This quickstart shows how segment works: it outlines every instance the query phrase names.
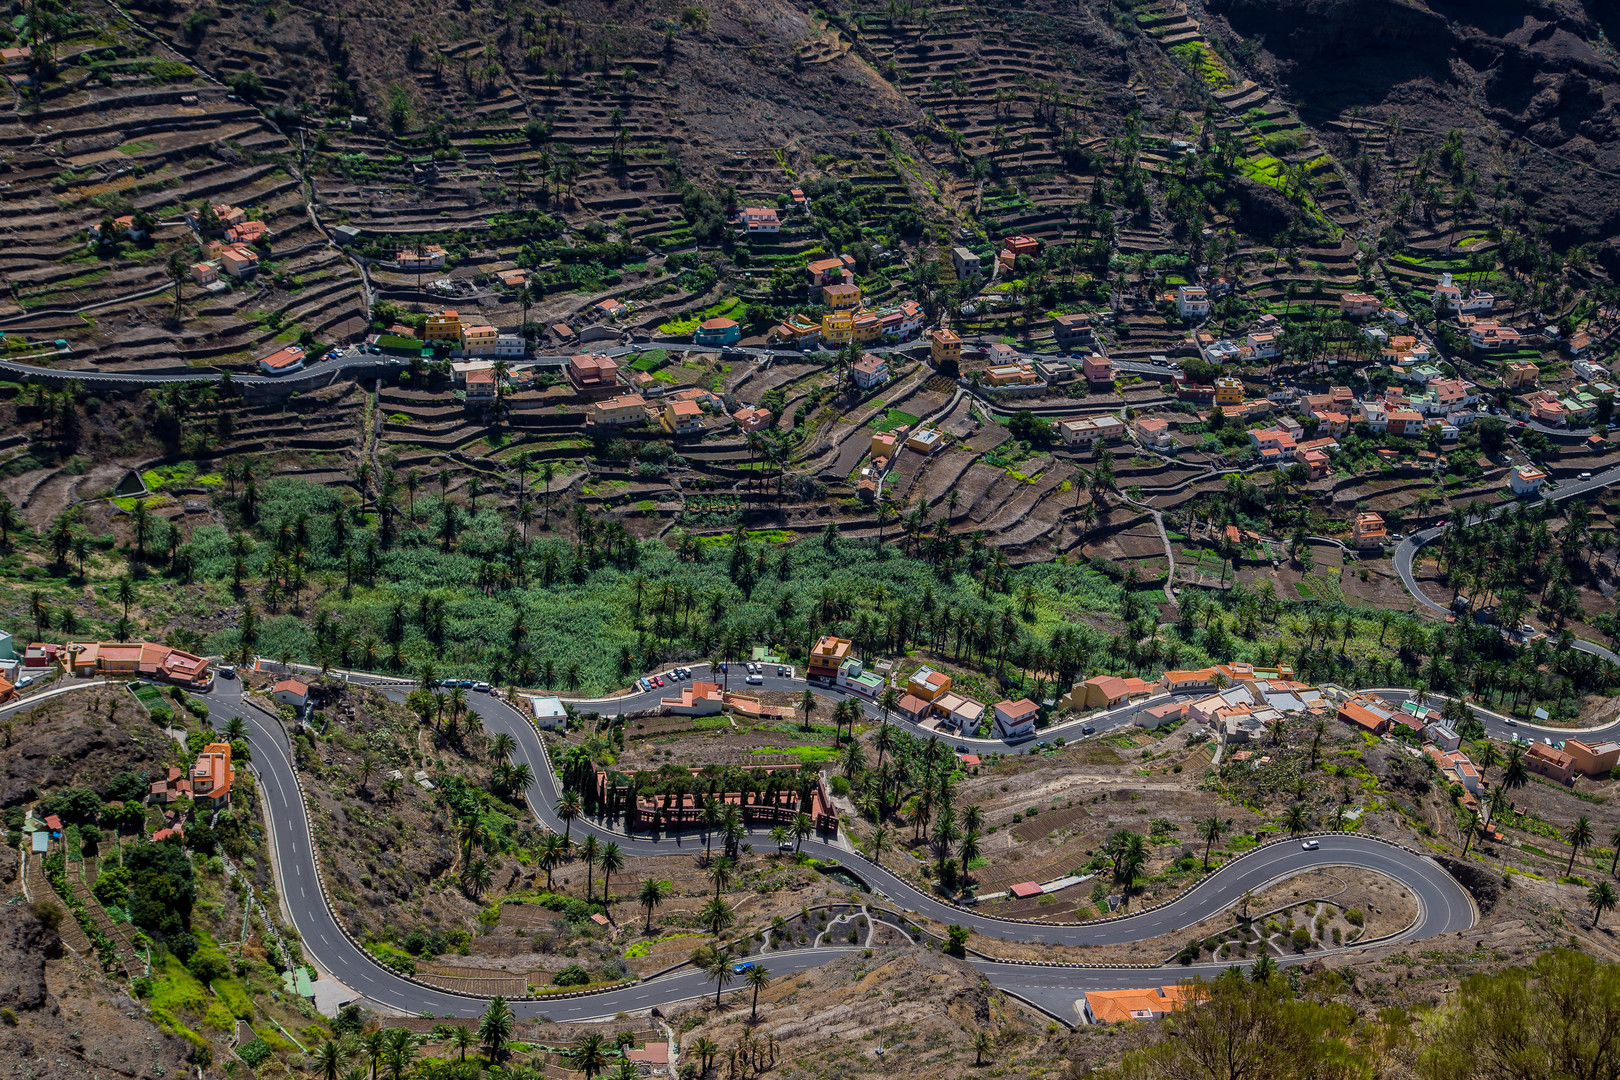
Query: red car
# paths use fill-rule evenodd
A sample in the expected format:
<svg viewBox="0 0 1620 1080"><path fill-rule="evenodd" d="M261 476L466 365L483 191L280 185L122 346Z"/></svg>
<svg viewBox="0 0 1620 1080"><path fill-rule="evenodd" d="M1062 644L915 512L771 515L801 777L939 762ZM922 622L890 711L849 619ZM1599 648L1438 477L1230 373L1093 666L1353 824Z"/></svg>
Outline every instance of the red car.
<svg viewBox="0 0 1620 1080"><path fill-rule="evenodd" d="M664 687L664 681L661 676L653 676L652 681L655 687Z"/></svg>

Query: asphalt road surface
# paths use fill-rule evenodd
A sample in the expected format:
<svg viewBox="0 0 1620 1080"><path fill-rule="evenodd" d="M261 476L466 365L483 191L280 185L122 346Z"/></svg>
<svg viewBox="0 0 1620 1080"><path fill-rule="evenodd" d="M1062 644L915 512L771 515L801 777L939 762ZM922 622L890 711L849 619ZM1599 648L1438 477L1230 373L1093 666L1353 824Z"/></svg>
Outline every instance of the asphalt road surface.
<svg viewBox="0 0 1620 1080"><path fill-rule="evenodd" d="M837 860L892 903L944 922L971 926L988 937L1076 945L1121 943L1174 931L1230 907L1244 892L1304 870L1344 865L1385 873L1413 889L1421 916L1406 936L1419 938L1466 928L1474 923L1474 909L1464 890L1432 860L1367 837L1337 834L1321 837L1319 850L1306 851L1295 841L1278 842L1231 862L1201 885L1164 907L1093 926L1028 925L964 911L918 891L891 873L826 838L807 839L802 849L814 857ZM339 931L321 891L286 735L278 722L241 700L240 683L222 678L207 696L213 721L221 726L238 715L247 722L254 769L263 791L282 896L311 960L374 1005L413 1014L472 1015L482 1012L484 1001L416 985L380 966ZM1154 984L1214 972L1216 968L1172 966L1161 971L1079 967L1047 968L975 960L975 965L997 985L1020 995L1070 1023L1079 1022L1074 1002L1087 990ZM597 1018L699 996L714 989L700 972L684 968L660 979L600 994L550 1001L511 1003L518 1015L571 1019ZM529 764L536 779L526 795L537 820L560 833L565 826L552 810L560 793L536 732L527 718L496 697L473 693L467 699L492 733L509 733L517 743L516 758ZM703 845L697 833L631 838L596 820L575 819L571 830L617 841L627 855L699 854ZM759 958L776 975L820 965L852 951L847 947L785 951ZM363 681L403 692L406 683L368 678ZM1118 723L1129 723L1127 710L1119 710Z"/></svg>

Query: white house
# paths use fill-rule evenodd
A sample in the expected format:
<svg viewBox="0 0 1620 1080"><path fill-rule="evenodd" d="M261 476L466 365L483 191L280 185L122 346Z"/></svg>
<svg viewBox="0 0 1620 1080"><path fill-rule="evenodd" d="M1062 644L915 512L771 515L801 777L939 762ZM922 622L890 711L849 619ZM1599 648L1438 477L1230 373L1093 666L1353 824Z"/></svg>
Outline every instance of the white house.
<svg viewBox="0 0 1620 1080"><path fill-rule="evenodd" d="M995 720L994 724L995 734L1004 741L1017 741L1033 737L1038 710L1036 705L1028 699L1021 699L1017 701L1003 700L994 706Z"/></svg>
<svg viewBox="0 0 1620 1080"><path fill-rule="evenodd" d="M1211 307L1207 290L1199 286L1185 285L1178 288L1177 299L1178 314L1183 318L1202 318L1210 315Z"/></svg>
<svg viewBox="0 0 1620 1080"><path fill-rule="evenodd" d="M567 725L567 711L559 697L534 697L530 699L535 723L538 728L564 730Z"/></svg>
<svg viewBox="0 0 1620 1080"><path fill-rule="evenodd" d="M279 703L290 705L300 711L308 704L310 687L297 679L285 679L275 683L272 688L272 698Z"/></svg>
<svg viewBox="0 0 1620 1080"><path fill-rule="evenodd" d="M1509 485L1513 493L1520 496L1538 493L1547 479L1547 474L1533 465L1525 464L1517 467L1509 476Z"/></svg>
<svg viewBox="0 0 1620 1080"><path fill-rule="evenodd" d="M495 356L519 358L524 356L526 352L524 338L520 335L512 335L504 334L498 336L495 352Z"/></svg>

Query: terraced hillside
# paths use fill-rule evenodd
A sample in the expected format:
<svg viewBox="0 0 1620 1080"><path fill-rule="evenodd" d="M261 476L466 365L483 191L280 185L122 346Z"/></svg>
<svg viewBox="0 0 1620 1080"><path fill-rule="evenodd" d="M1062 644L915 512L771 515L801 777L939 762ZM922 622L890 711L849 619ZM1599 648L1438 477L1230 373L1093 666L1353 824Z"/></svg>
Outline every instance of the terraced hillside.
<svg viewBox="0 0 1620 1080"><path fill-rule="evenodd" d="M365 325L365 302L359 276L311 217L295 143L263 114L105 3L76 5L71 27L57 46L55 75L37 91L16 87L9 108L0 114L0 149L6 166L4 245L0 267L6 295L0 309L8 356L33 358L70 350L76 361L110 369L182 368L202 364L244 370L280 342L302 339L308 344L349 339ZM269 228L257 278L208 292L186 277L177 288L168 268L172 256L185 268L201 259L200 238L183 215L205 202L240 205ZM106 222L128 214L143 237L134 240L115 227L100 243L90 234Z"/></svg>

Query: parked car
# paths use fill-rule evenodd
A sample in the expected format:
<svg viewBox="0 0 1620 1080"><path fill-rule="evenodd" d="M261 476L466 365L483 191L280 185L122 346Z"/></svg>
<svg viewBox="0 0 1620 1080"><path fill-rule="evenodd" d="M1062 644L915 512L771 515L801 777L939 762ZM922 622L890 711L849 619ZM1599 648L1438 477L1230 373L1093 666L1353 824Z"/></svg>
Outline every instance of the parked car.
<svg viewBox="0 0 1620 1080"><path fill-rule="evenodd" d="M226 678L236 678L236 673L235 667L230 665L222 665L218 670L218 674Z"/></svg>
<svg viewBox="0 0 1620 1080"><path fill-rule="evenodd" d="M762 684L763 680L761 676L752 674L746 677L746 684L757 685Z"/></svg>
<svg viewBox="0 0 1620 1080"><path fill-rule="evenodd" d="M1319 841L1313 839L1302 842L1302 849L1307 851L1319 849L1320 845Z"/></svg>
<svg viewBox="0 0 1620 1080"><path fill-rule="evenodd" d="M649 692L652 688L651 683L644 677L639 679L638 679L636 684L642 692Z"/></svg>
<svg viewBox="0 0 1620 1080"><path fill-rule="evenodd" d="M787 670L785 665L779 665L777 673L779 677L787 677Z"/></svg>
<svg viewBox="0 0 1620 1080"><path fill-rule="evenodd" d="M492 690L492 686L490 683L482 681L478 681L474 683L473 689L476 691L488 693Z"/></svg>

